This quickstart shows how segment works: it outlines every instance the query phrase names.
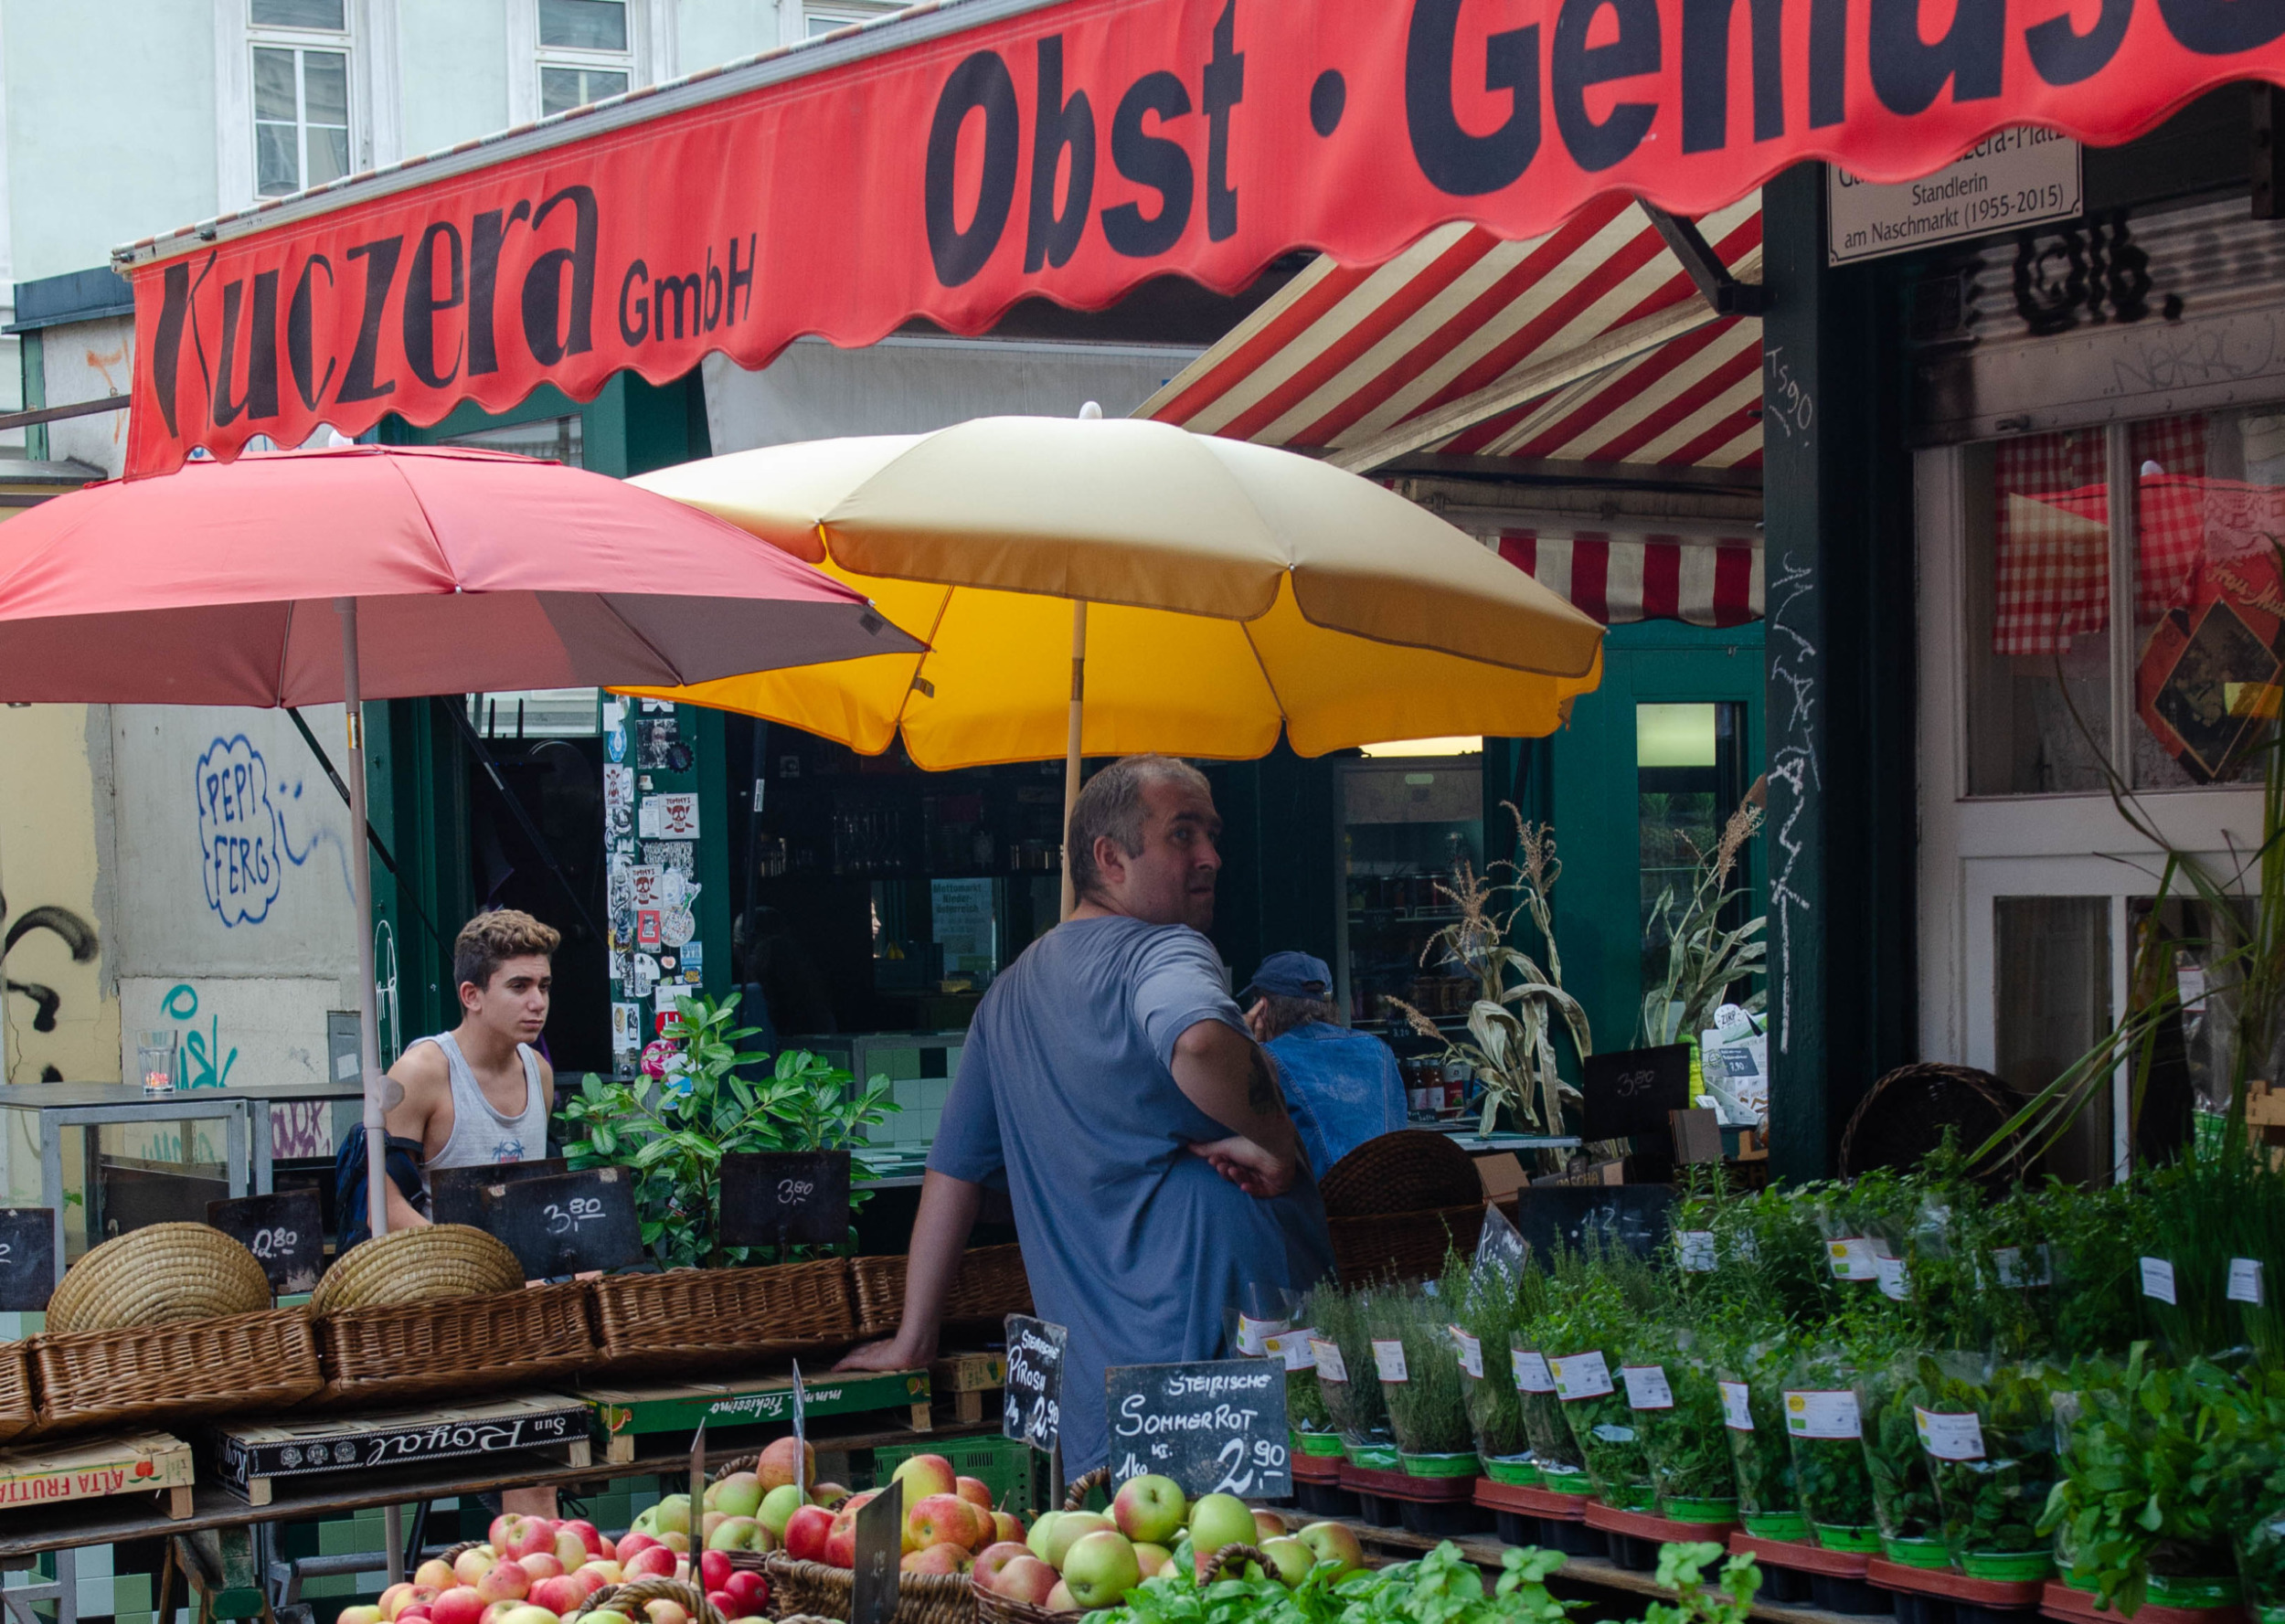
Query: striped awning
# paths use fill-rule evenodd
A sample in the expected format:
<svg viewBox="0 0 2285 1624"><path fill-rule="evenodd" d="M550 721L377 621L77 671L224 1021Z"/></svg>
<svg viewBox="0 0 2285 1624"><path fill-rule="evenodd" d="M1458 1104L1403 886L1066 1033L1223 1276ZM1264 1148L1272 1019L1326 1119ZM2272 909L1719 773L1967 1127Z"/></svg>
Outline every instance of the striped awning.
<svg viewBox="0 0 2285 1624"><path fill-rule="evenodd" d="M1510 528L1499 532L1495 543L1501 555L1607 625L1664 618L1708 627L1731 627L1762 618L1764 611L1763 551L1758 540L1746 537L1719 540Z"/></svg>

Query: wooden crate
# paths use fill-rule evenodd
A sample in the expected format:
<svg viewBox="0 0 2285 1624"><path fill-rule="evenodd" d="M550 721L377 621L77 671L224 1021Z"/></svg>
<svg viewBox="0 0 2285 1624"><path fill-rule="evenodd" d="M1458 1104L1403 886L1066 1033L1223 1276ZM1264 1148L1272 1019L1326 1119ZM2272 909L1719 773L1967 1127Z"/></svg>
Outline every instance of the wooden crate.
<svg viewBox="0 0 2285 1624"><path fill-rule="evenodd" d="M172 1436L153 1432L135 1432L94 1438L31 1445L0 1451L0 1511L115 1495L148 1492L162 1496L169 1519L186 1519L192 1513L193 1454L189 1445Z"/></svg>
<svg viewBox="0 0 2285 1624"><path fill-rule="evenodd" d="M273 1482L280 1478L340 1474L362 1475L377 1468L421 1461L540 1449L555 1453L569 1467L590 1462L590 1408L578 1399L552 1395L533 1395L460 1406L411 1408L366 1416L332 1417L296 1422L228 1425L216 1431L215 1452L218 1476L252 1506L271 1504Z"/></svg>
<svg viewBox="0 0 2285 1624"><path fill-rule="evenodd" d="M951 1399L951 1420L972 1425L983 1420L988 1394L1004 1389L1007 1363L1004 1353L965 1352L941 1356L930 1367L930 1383L934 1393Z"/></svg>
<svg viewBox="0 0 2285 1624"><path fill-rule="evenodd" d="M639 1437L664 1432L686 1439L703 1422L709 1429L710 1448L727 1448L721 1436L737 1428L791 1423L792 1383L790 1374L711 1382L686 1382L635 1386L581 1385L578 1396L589 1406L596 1431L606 1440L605 1463L621 1466L634 1459ZM919 1372L823 1374L803 1378L804 1418L884 1411L917 1432L930 1431L930 1375ZM830 1447L828 1439L813 1436L811 1442L820 1448Z"/></svg>

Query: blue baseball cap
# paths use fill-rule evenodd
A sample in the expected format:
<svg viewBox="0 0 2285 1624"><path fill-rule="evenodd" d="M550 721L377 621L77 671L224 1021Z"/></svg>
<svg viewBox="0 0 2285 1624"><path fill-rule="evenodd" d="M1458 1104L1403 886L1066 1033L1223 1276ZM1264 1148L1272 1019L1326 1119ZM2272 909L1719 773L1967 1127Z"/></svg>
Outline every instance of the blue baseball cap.
<svg viewBox="0 0 2285 1624"><path fill-rule="evenodd" d="M1323 960L1294 950L1271 953L1260 964L1245 992L1295 998L1325 999L1332 994L1333 978L1329 967Z"/></svg>

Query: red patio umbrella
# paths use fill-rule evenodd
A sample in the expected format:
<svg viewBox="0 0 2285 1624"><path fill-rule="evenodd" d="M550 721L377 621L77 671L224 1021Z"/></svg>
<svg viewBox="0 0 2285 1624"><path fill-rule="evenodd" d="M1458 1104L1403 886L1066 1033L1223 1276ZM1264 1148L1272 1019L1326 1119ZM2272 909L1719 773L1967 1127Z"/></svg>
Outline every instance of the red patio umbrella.
<svg viewBox="0 0 2285 1624"><path fill-rule="evenodd" d="M345 446L192 463L169 475L94 485L41 504L0 527L0 700L286 706L344 702L348 709L354 890L361 920L371 911L360 700L520 687L675 685L919 647L852 589L719 519L616 480L526 458L473 450ZM371 1227L385 1231L385 1167L371 934L358 929Z"/></svg>

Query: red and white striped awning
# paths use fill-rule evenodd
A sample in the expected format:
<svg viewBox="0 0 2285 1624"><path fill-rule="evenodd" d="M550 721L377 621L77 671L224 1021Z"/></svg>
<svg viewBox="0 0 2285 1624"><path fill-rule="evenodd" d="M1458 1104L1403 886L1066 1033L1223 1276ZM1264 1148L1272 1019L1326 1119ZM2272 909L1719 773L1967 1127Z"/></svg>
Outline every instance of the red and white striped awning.
<svg viewBox="0 0 2285 1624"><path fill-rule="evenodd" d="M1606 625L1666 618L1708 627L1730 627L1762 618L1764 611L1763 553L1758 540L1747 537L1709 541L1666 536L1510 528L1500 532L1495 544L1500 554Z"/></svg>

